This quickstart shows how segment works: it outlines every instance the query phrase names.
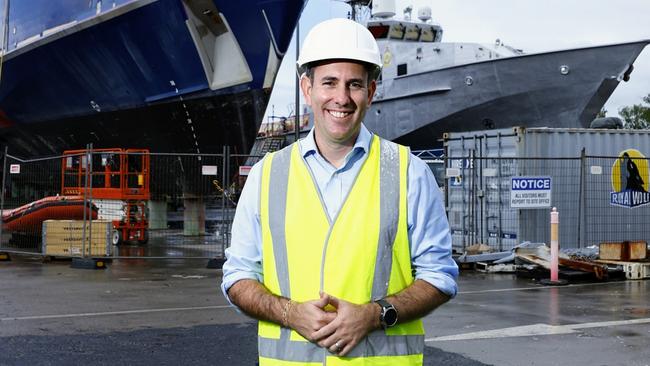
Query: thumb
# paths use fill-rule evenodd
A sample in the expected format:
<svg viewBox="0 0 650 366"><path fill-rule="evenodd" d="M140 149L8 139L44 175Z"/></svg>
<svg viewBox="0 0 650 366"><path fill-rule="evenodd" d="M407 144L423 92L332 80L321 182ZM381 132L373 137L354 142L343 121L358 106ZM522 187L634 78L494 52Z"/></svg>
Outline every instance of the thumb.
<svg viewBox="0 0 650 366"><path fill-rule="evenodd" d="M328 304L330 300L330 296L324 292L321 291L320 294L320 298L315 301L315 305L320 308L322 309L323 308Z"/></svg>
<svg viewBox="0 0 650 366"><path fill-rule="evenodd" d="M331 295L328 295L329 299L329 304L338 309L340 305L340 300L337 298Z"/></svg>

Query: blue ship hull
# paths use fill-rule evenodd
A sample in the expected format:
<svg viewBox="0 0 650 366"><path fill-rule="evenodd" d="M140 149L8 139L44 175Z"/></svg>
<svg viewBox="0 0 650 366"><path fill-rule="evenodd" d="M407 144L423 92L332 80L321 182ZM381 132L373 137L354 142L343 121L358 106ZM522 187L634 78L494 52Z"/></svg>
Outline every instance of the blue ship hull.
<svg viewBox="0 0 650 366"><path fill-rule="evenodd" d="M65 149L82 148L89 142L96 147L144 147L156 151L193 152L216 152L227 144L239 152L247 152L252 145L268 100L271 86L284 51L288 45L305 1L278 0L274 1L183 0L62 0L10 1L7 53L4 57L0 86L0 144L7 145L13 154L56 154ZM232 48L212 48L201 36L214 30L217 37L223 34L236 40ZM238 73L244 76L229 83L220 81L219 76ZM201 23L202 18L217 20L212 23Z"/></svg>

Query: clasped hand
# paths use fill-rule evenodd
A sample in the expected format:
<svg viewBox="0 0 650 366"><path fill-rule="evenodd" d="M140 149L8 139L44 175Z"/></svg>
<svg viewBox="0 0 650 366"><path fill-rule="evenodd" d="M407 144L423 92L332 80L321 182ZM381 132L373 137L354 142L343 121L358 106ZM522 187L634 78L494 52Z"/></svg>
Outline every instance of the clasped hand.
<svg viewBox="0 0 650 366"><path fill-rule="evenodd" d="M344 356L351 350L370 332L374 329L378 320L378 314L374 310L374 303L359 305L342 300L328 294L321 293L319 299L296 304L289 316L289 325L306 339L322 347L339 356ZM329 304L335 311L326 310Z"/></svg>

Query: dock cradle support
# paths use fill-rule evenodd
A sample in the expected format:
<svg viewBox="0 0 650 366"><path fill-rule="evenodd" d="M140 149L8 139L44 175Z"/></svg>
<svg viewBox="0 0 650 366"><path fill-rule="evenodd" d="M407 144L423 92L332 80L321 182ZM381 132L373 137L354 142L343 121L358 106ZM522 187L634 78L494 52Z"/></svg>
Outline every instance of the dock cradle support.
<svg viewBox="0 0 650 366"><path fill-rule="evenodd" d="M71 264L71 268L80 269L106 269L106 259L88 258L73 257Z"/></svg>

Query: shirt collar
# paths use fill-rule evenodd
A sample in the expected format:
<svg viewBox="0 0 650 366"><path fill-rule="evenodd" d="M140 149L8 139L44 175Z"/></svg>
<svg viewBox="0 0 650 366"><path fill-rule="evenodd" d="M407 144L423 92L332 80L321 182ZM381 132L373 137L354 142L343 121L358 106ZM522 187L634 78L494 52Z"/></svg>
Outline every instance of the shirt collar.
<svg viewBox="0 0 650 366"><path fill-rule="evenodd" d="M372 137L372 133L367 129L363 123L362 123L360 127L360 131L356 141L351 151L354 152L362 149L364 153L368 153ZM300 150L304 158L312 154L319 154L315 141L314 130L316 128L312 128L312 129L307 136L299 141Z"/></svg>

